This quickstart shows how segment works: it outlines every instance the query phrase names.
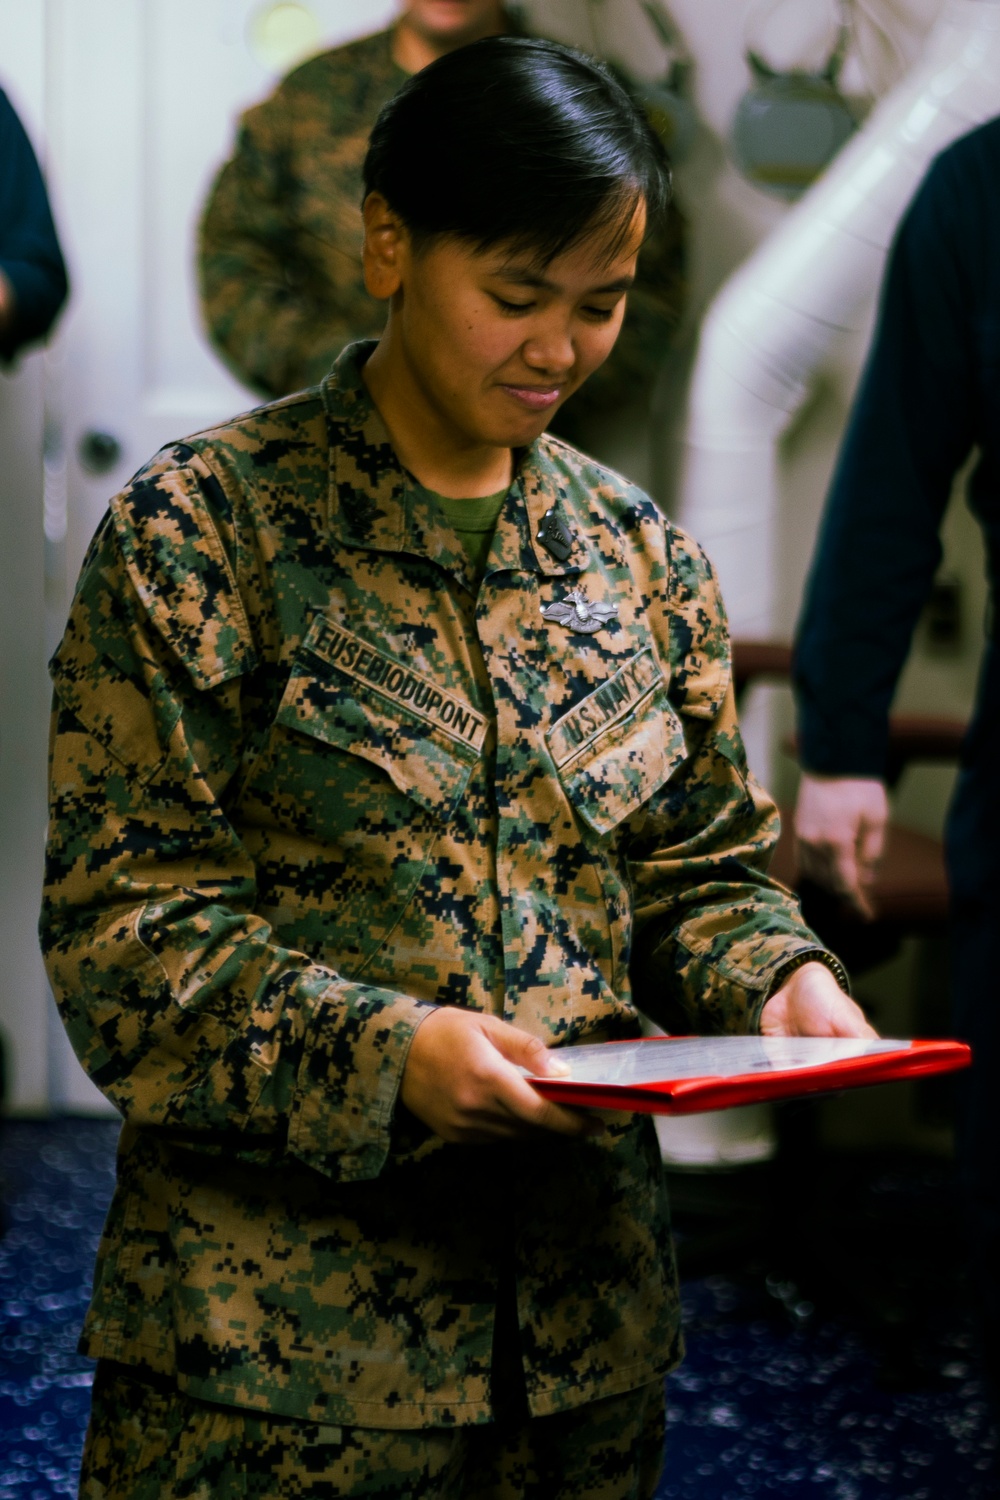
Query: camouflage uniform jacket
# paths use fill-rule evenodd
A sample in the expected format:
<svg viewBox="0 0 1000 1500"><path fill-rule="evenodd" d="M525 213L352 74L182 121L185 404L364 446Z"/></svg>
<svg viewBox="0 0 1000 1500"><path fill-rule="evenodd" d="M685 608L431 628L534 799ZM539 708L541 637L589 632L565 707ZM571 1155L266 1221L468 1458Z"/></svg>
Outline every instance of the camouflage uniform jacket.
<svg viewBox="0 0 1000 1500"><path fill-rule="evenodd" d="M547 436L527 449L500 516L484 581L476 594L461 545L400 467L358 372L363 346L347 349L324 384L164 450L115 498L90 550L57 656L44 950L69 1033L86 1069L124 1114L117 1187L101 1248L83 1350L171 1375L194 1397L332 1422L408 1427L489 1420L491 1339L498 1278L514 1269L527 1393L537 1415L643 1385L679 1358L678 1309L656 1139L648 1119L613 1116L604 1138L572 1141L542 1132L527 1145L445 1146L396 1101L409 1042L430 1005L492 1010L555 1046L638 1034L628 972L635 947L654 1016L678 1009L703 1031L745 1031L787 961L817 946L790 896L763 873L777 827L773 806L747 775L731 697L724 617L708 563L636 488ZM578 634L540 614L575 588L618 611L597 633ZM558 521L571 535L557 558L538 538Z"/></svg>
<svg viewBox="0 0 1000 1500"><path fill-rule="evenodd" d="M370 132L380 110L409 76L393 60L390 30L318 55L292 72L269 99L243 114L235 155L222 169L211 192L201 224L199 262L203 314L213 341L236 375L269 396L279 396L320 381L346 341L380 334L386 308L367 294L362 275L362 166ZM647 395L681 312L683 219L674 205L664 226L644 247L624 326L611 359L568 405L577 422L589 413Z"/></svg>

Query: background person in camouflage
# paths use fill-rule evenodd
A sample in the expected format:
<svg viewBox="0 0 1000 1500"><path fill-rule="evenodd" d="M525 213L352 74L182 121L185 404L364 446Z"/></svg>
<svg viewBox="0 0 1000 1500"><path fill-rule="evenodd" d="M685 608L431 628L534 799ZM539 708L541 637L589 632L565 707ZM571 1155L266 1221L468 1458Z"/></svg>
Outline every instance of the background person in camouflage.
<svg viewBox="0 0 1000 1500"><path fill-rule="evenodd" d="M385 309L368 295L362 274L361 169L369 134L381 107L412 74L447 51L511 27L500 0L409 0L394 28L319 55L294 70L267 101L247 111L241 122L235 154L220 172L209 197L200 230L199 269L203 314L212 341L237 376L270 397L291 393L321 380L346 342L382 332ZM582 442L592 415L646 403L681 311L683 296L683 219L674 204L644 245L625 323L612 356L557 418L559 432Z"/></svg>
<svg viewBox="0 0 1000 1500"><path fill-rule="evenodd" d="M655 1132L644 1117L586 1115L545 1102L519 1071L551 1072L574 1043L638 1034L633 982L652 1015L707 1031L866 1032L865 1023L788 893L764 872L777 827L773 806L748 775L733 708L724 617L709 564L638 489L540 431L613 347L645 227L666 191L662 157L645 121L603 69L554 45L501 37L456 52L416 75L378 120L366 163L366 277L391 311L382 341L348 347L322 385L163 450L114 500L90 551L56 658L50 830L42 937L53 985L80 1059L125 1116L116 1185L81 1346L100 1361L81 1485L87 1500L214 1494L648 1500L655 1488L663 1423L663 1374L681 1355L677 1291ZM596 629L574 630L550 613L573 594ZM487 554L463 516L486 508L495 518ZM511 118L498 123L484 79L501 79Z"/></svg>

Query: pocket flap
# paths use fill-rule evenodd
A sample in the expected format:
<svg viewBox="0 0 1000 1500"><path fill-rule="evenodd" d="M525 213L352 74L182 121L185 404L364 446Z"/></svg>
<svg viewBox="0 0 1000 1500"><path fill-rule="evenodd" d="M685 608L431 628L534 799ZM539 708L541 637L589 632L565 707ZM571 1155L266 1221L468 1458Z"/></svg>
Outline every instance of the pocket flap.
<svg viewBox="0 0 1000 1500"><path fill-rule="evenodd" d="M489 723L470 704L365 640L319 616L312 624L298 656L276 717L279 723L377 765L400 791L438 817L449 818L463 795L486 738Z"/></svg>
<svg viewBox="0 0 1000 1500"><path fill-rule="evenodd" d="M646 802L666 782L687 756L681 721L667 699L667 685L650 648L646 648L554 724L545 736L564 790L579 816L598 834L607 834Z"/></svg>

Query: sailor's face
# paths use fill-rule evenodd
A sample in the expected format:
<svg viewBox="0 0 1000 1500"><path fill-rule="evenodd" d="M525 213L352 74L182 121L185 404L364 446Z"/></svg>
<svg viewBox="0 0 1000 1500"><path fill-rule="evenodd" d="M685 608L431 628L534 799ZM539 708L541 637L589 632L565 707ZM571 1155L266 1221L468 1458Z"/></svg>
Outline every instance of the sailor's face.
<svg viewBox="0 0 1000 1500"><path fill-rule="evenodd" d="M645 226L645 205L639 203L623 237L620 224L584 238L545 265L529 252L499 249L477 250L454 238L442 238L408 255L394 315L410 369L436 410L467 441L517 448L534 440L551 421L556 411L609 356L621 327L628 288L632 284Z"/></svg>

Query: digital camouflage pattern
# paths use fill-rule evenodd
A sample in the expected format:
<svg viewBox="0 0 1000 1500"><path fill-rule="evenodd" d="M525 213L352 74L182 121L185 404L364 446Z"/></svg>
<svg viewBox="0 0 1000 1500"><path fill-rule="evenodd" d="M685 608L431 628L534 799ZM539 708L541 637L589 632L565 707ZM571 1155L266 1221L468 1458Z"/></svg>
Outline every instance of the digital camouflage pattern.
<svg viewBox="0 0 1000 1500"><path fill-rule="evenodd" d="M526 450L501 514L478 595L467 556L428 495L402 471L358 371L373 346L354 346L324 384L164 450L115 499L91 547L57 655L47 883L42 932L49 973L78 1056L124 1117L118 1175L81 1347L176 1379L189 1396L320 1421L398 1428L488 1421L491 1344L499 1275L513 1265L527 1397L535 1417L642 1386L679 1359L678 1305L656 1136L648 1119L611 1115L604 1137L469 1147L444 1145L396 1102L409 1042L430 1005L451 1004L497 1013L557 1047L638 1034L629 966L644 986L643 1008L707 1032L747 1031L787 965L818 946L791 896L764 873L778 825L774 807L748 775L730 691L727 633L714 577L704 555L627 482L545 435ZM575 589L618 610L603 630L580 635L541 614ZM557 520L568 542L559 561L537 538Z"/></svg>
<svg viewBox="0 0 1000 1500"><path fill-rule="evenodd" d="M206 206L200 232L199 269L203 314L211 338L236 375L268 396L280 396L320 382L347 341L380 334L385 322L385 305L368 296L361 273L363 166L369 134L380 110L409 76L393 61L391 30L318 55L290 73L271 97L242 116L235 154L220 172ZM664 226L644 246L623 329L610 359L569 403L562 424L585 422L589 414L646 399L679 318L683 299L683 219L673 204Z"/></svg>
<svg viewBox="0 0 1000 1500"><path fill-rule="evenodd" d="M544 1419L446 1429L381 1431L310 1423L191 1401L181 1394L157 1391L114 1370L98 1369L81 1477L80 1500L278 1500L483 1500L653 1500L662 1464L665 1413L662 1382Z"/></svg>

